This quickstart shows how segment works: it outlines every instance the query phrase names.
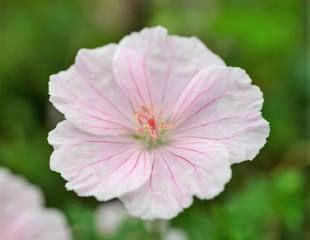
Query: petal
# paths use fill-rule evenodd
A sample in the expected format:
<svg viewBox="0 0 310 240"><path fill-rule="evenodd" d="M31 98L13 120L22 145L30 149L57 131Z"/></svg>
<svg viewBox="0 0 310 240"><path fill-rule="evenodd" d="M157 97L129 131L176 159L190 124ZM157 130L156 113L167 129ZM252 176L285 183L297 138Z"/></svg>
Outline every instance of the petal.
<svg viewBox="0 0 310 240"><path fill-rule="evenodd" d="M119 196L125 193L133 190L143 185L149 179L151 168L151 162L147 153L139 150L141 146L129 139L120 137L109 137L109 138L97 136L84 132L77 128L67 121L62 121L50 134L48 139L50 144L55 145L55 150L52 154L50 164L52 170L60 173L69 182L65 185L69 190L73 190L81 196L94 196L100 200L108 200Z"/></svg>
<svg viewBox="0 0 310 240"><path fill-rule="evenodd" d="M35 239L46 240L71 240L71 234L70 230L62 213L56 210L52 209L38 209L35 211L29 211L21 215L12 227L12 238L8 239L16 239L31 240Z"/></svg>
<svg viewBox="0 0 310 240"><path fill-rule="evenodd" d="M186 139L185 141L181 140L168 147L166 149L172 157L174 157L176 161L181 161L187 165L183 171L189 167L192 169L191 174L185 182L188 182L189 188L195 195L201 199L209 199L213 198L223 191L225 184L231 179L231 172L230 163L228 160L229 156L225 146L215 141L209 140Z"/></svg>
<svg viewBox="0 0 310 240"><path fill-rule="evenodd" d="M31 240L35 239L46 240L67 240L71 239L69 229L66 224L63 215L59 212L55 210L47 210L43 209L43 197L41 191L36 187L28 183L27 181L20 177L12 174L4 168L0 168L0 222L1 224L0 239L16 239Z"/></svg>
<svg viewBox="0 0 310 240"><path fill-rule="evenodd" d="M183 229L173 228L169 228L165 234L164 236L164 240L188 240L188 238L185 231Z"/></svg>
<svg viewBox="0 0 310 240"><path fill-rule="evenodd" d="M13 217L20 214L23 211L27 209L40 208L43 204L43 197L41 191L37 188L29 184L27 181L20 177L12 174L4 168L0 168L0 190L1 188L0 195L0 218L4 216L9 217Z"/></svg>
<svg viewBox="0 0 310 240"><path fill-rule="evenodd" d="M112 64L112 60L116 47L113 43L104 47L98 48L92 50L84 49L80 50L76 58L75 64L67 70L51 76L49 86L50 100L57 109L64 114L66 118L74 123L77 127L98 135L116 135L126 132L133 127L134 114L127 98L123 95L113 77Z"/></svg>
<svg viewBox="0 0 310 240"><path fill-rule="evenodd" d="M191 205L193 194L203 199L213 198L223 190L225 183L227 183L231 176L230 164L228 160L228 154L225 148L217 142L204 140L198 141L189 140L171 143L170 145L154 151L153 155L154 161L153 160L152 172L149 181L142 187L121 197L127 209L131 215L140 217L144 219L169 219L174 217L185 208Z"/></svg>
<svg viewBox="0 0 310 240"><path fill-rule="evenodd" d="M128 217L128 214L124 207L119 200L115 200L107 203L102 204L96 211L96 226L97 232L101 234L103 236L111 236L116 233Z"/></svg>
<svg viewBox="0 0 310 240"><path fill-rule="evenodd" d="M199 139L212 139L220 142L225 145L229 152L230 163L234 163L253 159L264 145L269 134L269 124L261 117L261 110L263 102L263 97L259 88L255 86L251 85L251 80L247 74L242 70L238 68L219 66L212 66L198 73L191 83L186 87L178 101L172 118L176 122L175 135L184 138L193 137Z"/></svg>
<svg viewBox="0 0 310 240"><path fill-rule="evenodd" d="M224 65L223 61L216 55L211 52L201 41L194 37L188 38L189 37L167 36L167 30L161 27L145 28L140 32L136 32L126 37L120 42L114 58L114 72L116 79L120 86L136 106L153 104L159 108L164 108L166 113L169 113L178 97L186 85L198 71L210 65L215 64Z"/></svg>
<svg viewBox="0 0 310 240"><path fill-rule="evenodd" d="M152 172L150 179L144 186L137 190L129 193L120 198L123 202L128 211L132 216L150 220L155 219L169 219L174 217L185 208L191 205L192 201L192 196L186 192L186 190L180 181L179 176L176 177L171 171L171 166L167 164L166 158L163 158L163 153L155 152L153 155L154 159L153 161ZM179 166L174 164L173 167Z"/></svg>

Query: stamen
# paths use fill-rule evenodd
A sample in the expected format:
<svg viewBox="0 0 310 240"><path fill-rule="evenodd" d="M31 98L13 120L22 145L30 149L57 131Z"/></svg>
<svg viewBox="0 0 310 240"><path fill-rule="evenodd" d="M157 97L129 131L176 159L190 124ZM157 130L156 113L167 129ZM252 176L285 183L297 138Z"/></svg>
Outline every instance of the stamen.
<svg viewBox="0 0 310 240"><path fill-rule="evenodd" d="M168 127L164 122L162 118L162 110L157 113L159 114L156 114L156 113L153 106L148 107L144 105L140 106L140 110L135 113L136 120L139 126L138 130L138 134L140 134L148 136L152 139L157 140L155 139L159 139L160 135L163 131L164 130L168 129ZM143 136L140 137L143 138Z"/></svg>

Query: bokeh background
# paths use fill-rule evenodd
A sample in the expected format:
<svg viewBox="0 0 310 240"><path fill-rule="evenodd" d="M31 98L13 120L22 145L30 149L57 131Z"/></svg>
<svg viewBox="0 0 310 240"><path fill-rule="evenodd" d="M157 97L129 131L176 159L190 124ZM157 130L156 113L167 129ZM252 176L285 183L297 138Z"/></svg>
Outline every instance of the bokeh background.
<svg viewBox="0 0 310 240"><path fill-rule="evenodd" d="M170 33L184 35L195 35L201 39L229 65L236 66L246 69L256 85L260 86L264 94L265 100L263 115L271 124L271 134L267 144L253 162L247 162L233 166L233 178L221 195L210 201L195 201L193 205L171 222L172 226L182 228L191 240L225 239L229 240L310 239L310 226L309 107L309 60L307 44L307 1L299 0L141 0L57 0L50 1L35 0L0 0L0 164L23 176L43 189L48 206L59 208L64 211L72 228L75 240L126 239L141 240L148 239L142 222L136 219L128 219L113 236L107 237L98 235L95 229L94 218L95 211L99 204L93 198L79 198L72 192L67 192L64 187L64 182L60 176L49 169L49 157L52 151L46 140L48 133L62 117L48 102L48 75L67 68L73 63L75 55L80 48L92 48L112 42L116 42L131 31L138 30L146 26L163 25L169 29Z"/></svg>

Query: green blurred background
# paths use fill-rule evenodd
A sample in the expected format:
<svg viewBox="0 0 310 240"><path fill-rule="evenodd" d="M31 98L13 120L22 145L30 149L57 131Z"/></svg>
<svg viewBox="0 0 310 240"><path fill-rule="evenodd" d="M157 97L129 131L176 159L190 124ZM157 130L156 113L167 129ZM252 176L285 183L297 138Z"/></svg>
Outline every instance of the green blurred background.
<svg viewBox="0 0 310 240"><path fill-rule="evenodd" d="M210 201L196 201L191 207L171 222L173 226L183 228L191 240L226 239L231 240L310 239L310 215L309 118L309 82L307 57L307 1L295 0L157 0L61 0L46 1L40 0L0 0L0 164L23 176L43 189L48 206L60 208L65 212L74 233L74 240L99 240L94 228L93 216L98 203L92 198L78 198L74 193L66 191L61 176L49 170L49 159L52 149L47 142L47 134L62 117L48 102L48 75L67 68L73 63L75 55L80 48L92 48L112 42L118 42L124 35L147 26L162 25L168 28L171 34L194 35L201 39L229 65L238 66L247 70L256 85L260 86L264 94L265 100L263 115L271 124L271 133L267 144L253 162L247 162L233 166L233 178L221 195ZM140 220L128 220L112 239L148 239Z"/></svg>

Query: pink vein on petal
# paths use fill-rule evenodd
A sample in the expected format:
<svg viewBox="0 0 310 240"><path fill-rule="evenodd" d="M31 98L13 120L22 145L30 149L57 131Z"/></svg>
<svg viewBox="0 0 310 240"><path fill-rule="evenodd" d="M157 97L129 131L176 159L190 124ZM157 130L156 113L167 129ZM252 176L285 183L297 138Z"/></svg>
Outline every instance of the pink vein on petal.
<svg viewBox="0 0 310 240"><path fill-rule="evenodd" d="M180 194L182 197L183 193L178 184L175 178L175 176L169 165L164 157L160 151L159 152L160 154L164 163L168 170L171 178L177 190ZM180 206L182 207L182 204L178 198L175 198L179 205Z"/></svg>
<svg viewBox="0 0 310 240"><path fill-rule="evenodd" d="M121 114L123 117L129 121L131 121L119 108L104 95L89 81L88 77L84 75L85 78L82 78L85 83L92 89L97 93L97 95L101 97L102 98L116 110L117 110L117 112ZM89 73L90 73L87 69L86 71ZM83 71L79 71L82 73L83 75ZM84 69L85 71L85 66Z"/></svg>
<svg viewBox="0 0 310 240"><path fill-rule="evenodd" d="M179 125L183 124L193 117L200 113L203 109L207 107L211 104L224 97L227 96L226 93L224 94L219 96L213 99L205 104L195 112L189 116L184 119L180 124L179 122Z"/></svg>
<svg viewBox="0 0 310 240"><path fill-rule="evenodd" d="M204 89L198 94L197 94L191 102L186 106L185 107L183 110L184 111L178 112L180 111L180 107L179 110L176 114L174 119L181 115L185 112L186 112L187 109L190 109L200 96L206 92L216 84L216 81L213 81L211 84ZM187 87L193 80L194 75L191 80L188 82ZM183 99L183 104L181 105L182 107L185 102L186 98ZM190 89L191 89L195 86L193 84ZM182 92L187 88L185 87ZM200 78L202 77L201 75Z"/></svg>
<svg viewBox="0 0 310 240"><path fill-rule="evenodd" d="M131 60L129 59L132 57L127 56L127 65L129 72L131 78L134 84L139 96L141 101L143 102L141 103L145 103L145 99L144 99L140 90L140 88L139 88L133 73L132 70Z"/></svg>
<svg viewBox="0 0 310 240"><path fill-rule="evenodd" d="M150 179L149 183L149 187L151 191L152 193L153 191L152 184L153 178L153 174L155 165L157 158L155 156L156 151L155 153L154 151L153 157L153 161L151 169Z"/></svg>
<svg viewBox="0 0 310 240"><path fill-rule="evenodd" d="M126 149L119 152L113 154L105 158L100 159L96 161L90 163L86 163L84 164L79 168L76 170L80 173L83 169L83 168L92 167L90 166L96 165L106 160L111 159L114 157L115 157L130 150L132 148L127 147L129 148L126 148Z"/></svg>
<svg viewBox="0 0 310 240"><path fill-rule="evenodd" d="M72 92L68 91L68 94L71 95L71 98L83 105L84 105L89 108L97 112L108 116L108 117L112 117L110 116L105 112L103 112L103 111L93 107L89 105L74 95ZM128 126L127 128L129 128Z"/></svg>
<svg viewBox="0 0 310 240"><path fill-rule="evenodd" d="M143 58L142 65L144 78L146 82L148 94L149 96L151 105L153 105L153 101L152 94L150 86L150 81L148 77L146 69L148 58L150 51L150 46L152 45L153 39L153 34L152 34L148 42L148 45L146 53L144 57Z"/></svg>
<svg viewBox="0 0 310 240"><path fill-rule="evenodd" d="M168 68L166 74L166 75L162 92L161 99L161 105L164 106L166 100L167 86L171 76L172 64L173 61L172 60L176 50L175 50L174 46L171 46L169 42L170 41L167 41L167 45L169 45L169 48L167 49L173 49L173 51L169 50L170 55L169 59Z"/></svg>
<svg viewBox="0 0 310 240"><path fill-rule="evenodd" d="M81 111L78 109L73 108L71 109L79 113L84 114L90 117L91 118L102 121L107 122L121 126L126 129L131 129L130 127L120 122L114 120L110 120L96 116L93 115L89 113L82 111Z"/></svg>
<svg viewBox="0 0 310 240"><path fill-rule="evenodd" d="M134 165L130 170L126 176L122 177L119 181L119 183L130 176L136 168L141 156L142 152L141 150L138 155ZM144 156L144 166L145 164L145 153L143 154Z"/></svg>
<svg viewBox="0 0 310 240"><path fill-rule="evenodd" d="M200 123L202 124L191 126L193 127L183 128L175 132L177 134L181 133L198 128L204 127L212 124L220 122L225 120L234 119L245 119L249 117L247 116L228 116L230 117L225 117L208 122Z"/></svg>
<svg viewBox="0 0 310 240"><path fill-rule="evenodd" d="M138 151L136 150L134 150L132 154L129 154L131 155L117 167L108 174L105 176L110 175L116 171L120 168L126 163L127 163L130 158Z"/></svg>

